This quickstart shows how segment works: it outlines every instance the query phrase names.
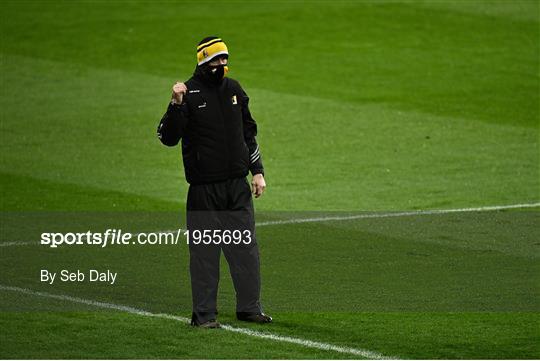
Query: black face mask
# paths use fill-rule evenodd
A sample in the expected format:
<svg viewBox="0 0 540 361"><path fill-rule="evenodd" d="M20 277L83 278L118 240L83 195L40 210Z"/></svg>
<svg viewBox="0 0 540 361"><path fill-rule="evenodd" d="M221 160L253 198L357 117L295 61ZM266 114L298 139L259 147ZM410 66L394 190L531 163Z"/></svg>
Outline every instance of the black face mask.
<svg viewBox="0 0 540 361"><path fill-rule="evenodd" d="M216 79L217 80L222 80L225 74L224 65L219 65L217 66L209 66L209 68L210 76Z"/></svg>
<svg viewBox="0 0 540 361"><path fill-rule="evenodd" d="M226 74L228 70L225 65L210 66L210 65L205 64L198 67L196 73L201 74L204 79L210 83L216 85L220 84Z"/></svg>

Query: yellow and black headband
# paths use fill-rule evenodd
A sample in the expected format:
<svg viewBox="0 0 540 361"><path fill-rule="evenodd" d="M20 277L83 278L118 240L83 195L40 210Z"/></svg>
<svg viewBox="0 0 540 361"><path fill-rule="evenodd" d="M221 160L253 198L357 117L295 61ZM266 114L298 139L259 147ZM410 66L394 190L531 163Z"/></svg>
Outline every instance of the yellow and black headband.
<svg viewBox="0 0 540 361"><path fill-rule="evenodd" d="M223 41L219 38L214 38L206 42L200 44L197 48L197 59L198 65L204 64L210 61L214 58L220 55L228 55L228 51L227 47Z"/></svg>

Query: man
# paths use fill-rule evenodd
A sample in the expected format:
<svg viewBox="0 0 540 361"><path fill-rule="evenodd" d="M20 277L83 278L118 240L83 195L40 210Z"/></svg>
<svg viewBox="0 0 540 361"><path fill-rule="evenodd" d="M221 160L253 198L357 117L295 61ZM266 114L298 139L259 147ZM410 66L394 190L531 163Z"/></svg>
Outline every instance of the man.
<svg viewBox="0 0 540 361"><path fill-rule="evenodd" d="M266 187L260 150L256 141L257 127L248 107L249 98L236 80L225 77L228 71L228 49L224 42L216 37L207 37L200 42L197 48L197 65L193 76L185 83L178 82L174 84L171 102L158 127L158 136L162 143L168 146L175 146L181 140L183 160L186 179L190 185L187 198L187 222L190 257L190 272L193 304L192 325L207 328L218 328L217 315L217 298L220 254L222 249L228 262L236 293L236 315L239 320L260 323L269 323L273 318L264 314L260 302L260 287L259 254L256 240L252 191L256 198L262 195ZM245 179L250 170L252 174L252 190Z"/></svg>

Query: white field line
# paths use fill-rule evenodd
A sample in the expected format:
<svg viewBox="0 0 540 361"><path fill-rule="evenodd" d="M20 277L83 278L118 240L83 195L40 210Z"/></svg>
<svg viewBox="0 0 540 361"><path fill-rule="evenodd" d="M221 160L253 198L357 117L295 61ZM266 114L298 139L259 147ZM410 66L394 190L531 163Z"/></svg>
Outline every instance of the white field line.
<svg viewBox="0 0 540 361"><path fill-rule="evenodd" d="M332 216L308 218L291 219L261 222L255 225L259 227L264 226L288 224L307 223L333 221L341 221L361 219L380 218L400 217L422 215L430 215L454 213L477 212L494 211L510 209L529 208L538 207L540 206L540 202L536 203L532 203L508 205L490 206L467 208L446 209L434 210L424 210L388 213L378 213L362 214L346 216Z"/></svg>
<svg viewBox="0 0 540 361"><path fill-rule="evenodd" d="M342 221L362 219L400 217L422 215L430 215L454 213L476 212L495 211L501 210L527 208L540 207L540 202L536 203L530 203L509 205L489 206L469 208L444 209L436 210L424 210L400 212L380 213L361 214L346 216L331 216L307 218L301 218L259 222L256 223L256 227L262 227L267 226L288 224L311 223L331 221ZM175 232L178 230L172 230L168 231L160 231L158 232L171 233Z"/></svg>
<svg viewBox="0 0 540 361"><path fill-rule="evenodd" d="M10 241L6 242L2 242L0 243L0 247L20 246L36 245L41 244L37 241Z"/></svg>
<svg viewBox="0 0 540 361"><path fill-rule="evenodd" d="M389 359L398 359L395 357L389 357L376 352L359 348L344 347L331 344L304 339L278 335L264 332L256 331L250 329L234 327L229 325L222 324L222 328L227 331L243 334L252 337L299 345L304 347L328 351L332 351L345 354L350 354L370 359L384 360ZM158 313L154 313L128 306L96 301L65 295L54 294L46 292L36 291L29 289L11 286L0 285L0 290L17 292L29 295L88 305L100 308L109 309L125 312L141 316L167 319L177 321L183 323L190 323L190 319L184 317L168 314Z"/></svg>
<svg viewBox="0 0 540 361"><path fill-rule="evenodd" d="M468 208L443 209L435 210L424 210L400 212L362 214L346 216L330 216L322 217L304 218L257 222L256 227L290 224L311 223L333 221L342 221L362 219L384 218L401 217L423 215L431 215L455 213L478 212L494 211L512 209L529 208L540 207L540 202L535 203L529 203L508 205L488 206ZM12 241L8 242L0 242L0 247L19 246L39 245L38 241ZM175 233L179 230L168 230L166 231L157 231L157 233ZM134 236L137 236L141 233L135 233Z"/></svg>

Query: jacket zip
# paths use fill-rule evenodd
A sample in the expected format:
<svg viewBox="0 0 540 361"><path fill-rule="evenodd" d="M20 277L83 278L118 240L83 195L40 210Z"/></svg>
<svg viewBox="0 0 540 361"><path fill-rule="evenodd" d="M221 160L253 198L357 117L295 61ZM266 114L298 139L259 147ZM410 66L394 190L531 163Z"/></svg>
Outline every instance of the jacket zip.
<svg viewBox="0 0 540 361"><path fill-rule="evenodd" d="M215 92L218 104L219 104L219 110L221 121L223 125L225 142L227 154L227 164L228 174L231 174L230 161L230 153L228 144L227 133L227 129L225 121L225 113L224 115L222 100L220 96L219 87L221 86L216 86L215 88ZM222 80L225 81L227 80Z"/></svg>

